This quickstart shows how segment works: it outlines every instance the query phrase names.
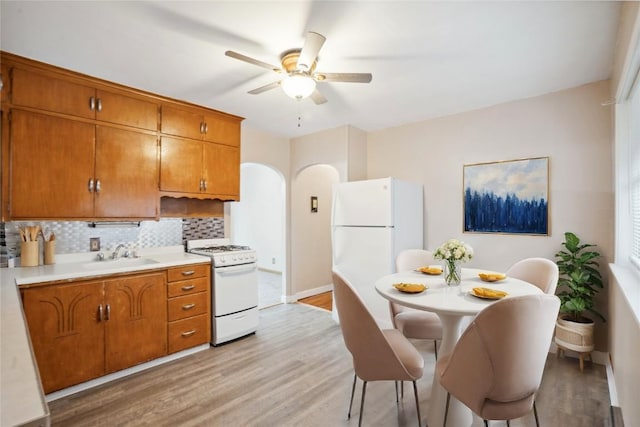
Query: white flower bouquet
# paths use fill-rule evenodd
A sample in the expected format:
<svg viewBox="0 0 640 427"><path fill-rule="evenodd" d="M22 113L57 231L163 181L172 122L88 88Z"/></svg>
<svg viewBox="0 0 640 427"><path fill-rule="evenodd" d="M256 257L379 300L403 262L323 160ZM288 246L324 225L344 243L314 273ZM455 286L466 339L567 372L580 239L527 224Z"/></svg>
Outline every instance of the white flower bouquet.
<svg viewBox="0 0 640 427"><path fill-rule="evenodd" d="M461 280L461 263L469 261L473 258L473 250L470 246L459 240L455 239L450 239L435 250L433 254L434 259L445 260L445 282L449 285L458 285Z"/></svg>

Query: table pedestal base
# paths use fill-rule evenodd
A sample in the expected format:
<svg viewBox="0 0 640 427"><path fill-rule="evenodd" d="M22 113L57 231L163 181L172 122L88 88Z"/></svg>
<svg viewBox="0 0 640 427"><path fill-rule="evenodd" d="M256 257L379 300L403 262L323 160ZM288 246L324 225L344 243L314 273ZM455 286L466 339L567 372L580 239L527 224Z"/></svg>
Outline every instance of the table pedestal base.
<svg viewBox="0 0 640 427"><path fill-rule="evenodd" d="M443 427L447 391L440 385L437 370L434 374L429 407L427 415L427 425L430 427ZM441 346L439 352L439 358L451 354L459 336L459 331L463 316L454 315L438 314L441 320L443 327L443 336ZM472 425L472 415L469 409L452 396L450 400L447 418L447 427L467 427Z"/></svg>

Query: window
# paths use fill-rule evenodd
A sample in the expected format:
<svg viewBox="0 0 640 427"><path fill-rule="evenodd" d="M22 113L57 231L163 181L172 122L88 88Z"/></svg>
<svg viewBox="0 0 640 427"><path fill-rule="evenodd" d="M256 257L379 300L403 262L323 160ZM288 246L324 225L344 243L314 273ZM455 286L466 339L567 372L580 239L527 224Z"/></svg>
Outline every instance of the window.
<svg viewBox="0 0 640 427"><path fill-rule="evenodd" d="M633 263L640 269L640 83L636 82L629 101L629 112L627 119L630 127L628 137L629 168L628 172L629 178L629 197L631 221L631 231L632 237L630 257Z"/></svg>

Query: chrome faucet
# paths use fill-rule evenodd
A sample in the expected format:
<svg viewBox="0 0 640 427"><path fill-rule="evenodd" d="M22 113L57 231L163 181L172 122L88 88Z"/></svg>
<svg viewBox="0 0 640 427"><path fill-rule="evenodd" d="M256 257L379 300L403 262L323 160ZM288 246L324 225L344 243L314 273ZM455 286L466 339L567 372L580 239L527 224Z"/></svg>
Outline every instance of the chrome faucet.
<svg viewBox="0 0 640 427"><path fill-rule="evenodd" d="M115 260L119 257L119 253L120 249L126 249L126 245L124 244L119 244L114 251L111 256L112 259ZM129 251L127 250L125 250L124 255L125 258L129 256Z"/></svg>

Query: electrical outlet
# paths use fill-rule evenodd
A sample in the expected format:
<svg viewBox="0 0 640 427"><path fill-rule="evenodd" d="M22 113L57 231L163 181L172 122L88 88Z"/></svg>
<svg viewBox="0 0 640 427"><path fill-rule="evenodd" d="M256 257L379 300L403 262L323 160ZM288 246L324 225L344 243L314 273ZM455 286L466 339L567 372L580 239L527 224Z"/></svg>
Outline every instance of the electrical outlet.
<svg viewBox="0 0 640 427"><path fill-rule="evenodd" d="M90 251L99 251L100 249L100 238L98 237L93 237L95 238L90 238Z"/></svg>
<svg viewBox="0 0 640 427"><path fill-rule="evenodd" d="M272 259L272 264L275 264L276 262L276 260L274 256Z"/></svg>

